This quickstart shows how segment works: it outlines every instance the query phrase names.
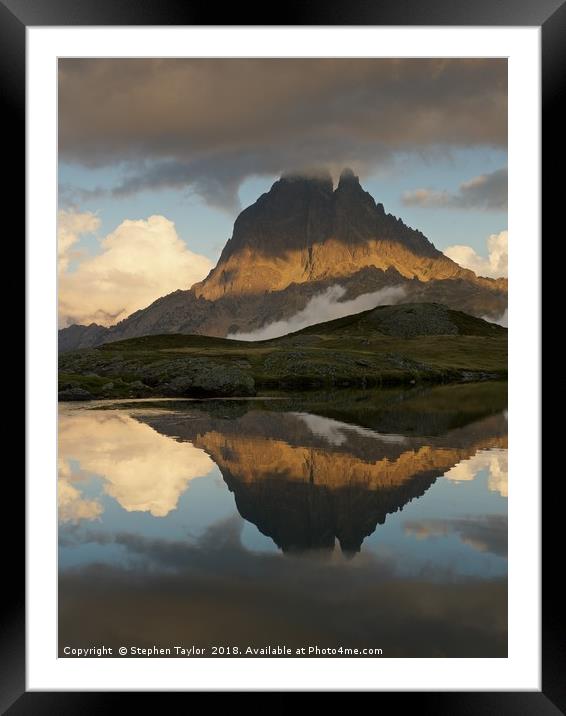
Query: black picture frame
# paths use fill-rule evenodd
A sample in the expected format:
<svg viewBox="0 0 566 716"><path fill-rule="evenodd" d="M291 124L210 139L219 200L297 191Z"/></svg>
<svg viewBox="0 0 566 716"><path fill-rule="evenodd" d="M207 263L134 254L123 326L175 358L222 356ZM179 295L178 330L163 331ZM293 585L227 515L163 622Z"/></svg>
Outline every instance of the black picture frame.
<svg viewBox="0 0 566 716"><path fill-rule="evenodd" d="M243 25L508 26L540 26L542 38L542 124L544 141L542 145L544 199L543 206L543 227L549 227L562 209L563 181L555 181L549 176L564 144L564 120L560 110L560 100L566 89L566 0L375 0L350 0L346 3L333 0L312 0L307 3L285 3L278 18L265 18L258 6L247 9L238 4L222 8L223 25ZM25 162L26 28L31 26L178 25L217 25L219 9L208 3L184 0L0 0L0 93L4 100L3 129L14 157L10 165L10 181L5 187L6 203L15 215L25 216ZM566 714L566 651L564 643L562 595L555 569L550 568L552 556L543 559L542 627L542 690L538 692L377 692L378 707L384 708L385 700L395 699L395 708L419 708L419 713L444 714ZM0 710L13 716L24 714L90 714L124 707L124 693L28 692L25 686L25 581L24 480L6 498L7 504L19 506L19 541L14 536L14 527L10 533L10 590L5 586L0 635ZM552 545L561 543L561 523L556 498L547 493L543 497L543 543L548 555L552 554ZM16 274L6 279L14 297L22 289ZM146 708L156 698L150 693L142 693ZM22 335L21 325L11 318L14 335ZM19 551L12 546L19 542Z"/></svg>

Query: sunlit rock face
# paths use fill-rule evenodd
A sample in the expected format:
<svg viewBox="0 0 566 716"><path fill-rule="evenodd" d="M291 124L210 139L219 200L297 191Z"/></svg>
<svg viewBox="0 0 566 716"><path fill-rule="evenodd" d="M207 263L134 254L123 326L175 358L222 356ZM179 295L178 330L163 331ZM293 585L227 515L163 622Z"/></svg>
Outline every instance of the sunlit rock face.
<svg viewBox="0 0 566 716"><path fill-rule="evenodd" d="M302 283L331 278L337 279L353 275L363 268L395 269L402 277L424 281L460 277L470 279L475 278L472 273L461 268L433 246L423 234L408 227L400 220L389 214L361 187L358 178L347 168L342 174L335 190L329 174L283 176L270 190L240 214L235 223L232 237L225 246L217 266L205 280L194 287L196 295L212 301L229 294L237 295L281 290L293 283Z"/></svg>
<svg viewBox="0 0 566 716"><path fill-rule="evenodd" d="M324 172L283 176L253 204L241 212L235 222L232 236L225 245L217 265L204 280L193 285L180 286L179 290L162 297L110 328L70 326L60 331L60 351L89 347L107 342L145 335L176 332L220 336L257 329L269 322L287 319L304 309L311 298L337 286L345 289L344 301L392 287L402 290L401 302L439 302L477 316L499 317L507 309L507 280L483 278L460 266L441 252L419 231L409 227L400 219L385 212L384 207L362 188L357 177L346 168L335 187L329 174Z"/></svg>
<svg viewBox="0 0 566 716"><path fill-rule="evenodd" d="M377 431L308 413L281 413L252 409L239 416L222 416L202 410L192 410L189 419L172 414L139 418L163 434L186 440L209 455L220 469L227 485L233 493L240 514L273 540L284 551L333 550L336 539L345 553L359 552L363 540L385 521L387 515L400 509L411 500L422 495L439 477L480 451L507 448L507 424L502 415L494 415L434 437L418 437Z"/></svg>

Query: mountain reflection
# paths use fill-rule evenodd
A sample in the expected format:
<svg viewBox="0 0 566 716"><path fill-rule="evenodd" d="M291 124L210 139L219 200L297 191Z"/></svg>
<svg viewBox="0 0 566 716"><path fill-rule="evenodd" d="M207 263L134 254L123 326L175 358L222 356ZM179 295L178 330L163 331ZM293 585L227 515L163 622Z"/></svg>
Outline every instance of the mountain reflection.
<svg viewBox="0 0 566 716"><path fill-rule="evenodd" d="M271 644L359 647L382 647L387 657L505 657L507 653L507 453L506 386L480 384L400 391L380 391L277 399L191 401L93 406L60 406L59 451L59 656L65 646L103 645L170 646L174 644L260 646Z"/></svg>
<svg viewBox="0 0 566 716"><path fill-rule="evenodd" d="M136 417L162 435L186 442L203 451L215 462L234 497L239 514L253 524L285 552L334 549L336 539L346 554L358 553L363 542L389 514L402 509L408 502L423 495L439 476L449 473L477 455L482 456L476 466L467 466L463 473L468 477L507 447L507 424L503 414L496 414L432 437L405 436L394 433L387 434L304 412L280 412L252 407L236 416L227 407L225 416L217 403L212 409L203 404L179 413L154 414Z"/></svg>

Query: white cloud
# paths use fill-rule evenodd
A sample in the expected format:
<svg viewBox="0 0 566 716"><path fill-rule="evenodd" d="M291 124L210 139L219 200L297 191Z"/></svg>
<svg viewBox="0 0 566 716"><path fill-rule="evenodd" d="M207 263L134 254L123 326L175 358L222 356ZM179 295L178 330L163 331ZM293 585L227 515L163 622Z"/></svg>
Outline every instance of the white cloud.
<svg viewBox="0 0 566 716"><path fill-rule="evenodd" d="M148 426L121 412L73 411L72 415L61 414L59 421L59 451L61 463L59 471L59 509L62 520L70 509L68 503L74 503L74 519L86 518L92 519L88 510L76 508L82 495L71 481L69 465L71 460L78 462L82 473L95 474L103 478L105 492L112 497L126 510L147 512L157 517L165 516L177 506L180 496L187 488L190 480L208 474L215 465L205 452L188 443L182 443L158 433ZM63 498L63 512L60 506Z"/></svg>
<svg viewBox="0 0 566 716"><path fill-rule="evenodd" d="M507 451L503 451L494 459L490 460L489 466L488 489L493 492L497 492L504 497L508 497L508 455Z"/></svg>
<svg viewBox="0 0 566 716"><path fill-rule="evenodd" d="M498 316L495 318L485 315L481 317L485 320L498 324L505 327L508 327L508 309L505 309L503 313Z"/></svg>
<svg viewBox="0 0 566 716"><path fill-rule="evenodd" d="M60 210L58 214L58 230L57 234L58 246L58 271L60 274L65 272L68 268L70 260L73 256L72 248L80 239L81 235L96 232L100 225L100 220L96 215L91 212L77 212Z"/></svg>
<svg viewBox="0 0 566 716"><path fill-rule="evenodd" d="M508 454L506 449L493 448L478 451L475 455L468 459L462 461L444 474L444 478L456 482L464 482L474 480L481 470L488 470L488 489L493 492L499 492L500 495L507 497L508 493Z"/></svg>
<svg viewBox="0 0 566 716"><path fill-rule="evenodd" d="M444 254L463 267L470 269L480 276L493 277L491 278L507 277L508 269L508 233L506 229L497 234L490 235L487 242L488 256L486 257L480 256L472 247L464 245L454 245L449 247L444 250Z"/></svg>
<svg viewBox="0 0 566 716"><path fill-rule="evenodd" d="M72 482L78 480L77 476L72 474L70 463L63 459L59 459L58 472L58 481L57 496L59 520L63 522L79 523L82 520L95 520L102 514L103 508L101 504L98 500L84 498L81 492Z"/></svg>
<svg viewBox="0 0 566 716"><path fill-rule="evenodd" d="M177 289L189 287L206 276L212 266L210 259L190 251L178 235L174 223L162 216L154 215L145 220L125 220L112 232L100 241L101 253L83 258L74 272L69 270L70 253L83 234L96 231L101 222L95 214L60 211L59 216L58 235L59 297L59 320L61 327L73 323L110 325L125 318L133 312L148 305L158 298Z"/></svg>
<svg viewBox="0 0 566 716"><path fill-rule="evenodd" d="M381 289L375 292L361 295L354 299L347 301L340 301L347 291L340 285L333 285L322 293L310 299L305 308L287 320L274 322L249 333L243 333L229 334L228 338L250 341L266 340L288 334L318 323L325 322L373 308L380 305L394 304L405 295L404 287L390 287Z"/></svg>

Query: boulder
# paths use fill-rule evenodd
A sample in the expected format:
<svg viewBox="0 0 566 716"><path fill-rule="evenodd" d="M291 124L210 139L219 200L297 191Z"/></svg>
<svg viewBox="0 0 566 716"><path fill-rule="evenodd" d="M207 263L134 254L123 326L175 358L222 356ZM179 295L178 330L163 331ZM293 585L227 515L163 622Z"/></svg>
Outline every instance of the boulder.
<svg viewBox="0 0 566 716"><path fill-rule="evenodd" d="M255 395L255 382L253 377L236 367L217 364L202 364L195 367L190 373L173 378L162 388L170 395L180 397L216 396L248 396Z"/></svg>

